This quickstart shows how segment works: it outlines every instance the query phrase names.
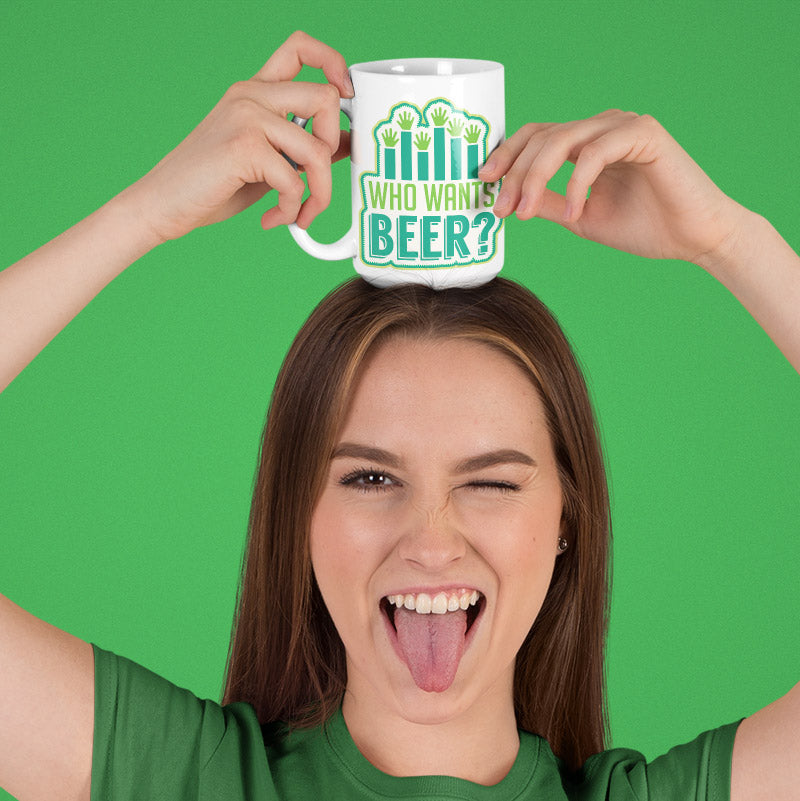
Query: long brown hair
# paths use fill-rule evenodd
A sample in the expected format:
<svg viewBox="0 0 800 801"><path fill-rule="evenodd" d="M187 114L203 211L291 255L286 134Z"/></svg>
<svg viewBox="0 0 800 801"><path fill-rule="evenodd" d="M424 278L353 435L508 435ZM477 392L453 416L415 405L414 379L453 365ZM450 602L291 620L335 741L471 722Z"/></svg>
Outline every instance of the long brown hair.
<svg viewBox="0 0 800 801"><path fill-rule="evenodd" d="M514 702L519 728L542 735L570 769L578 768L588 756L605 748L608 730L604 667L610 580L610 531L607 487L596 427L585 384L565 336L546 307L529 290L500 277L477 289L432 290L418 285L379 290L356 277L323 299L299 332L283 364L273 392L263 437L229 655L223 702L245 701L253 706L261 723L282 721L291 726L314 726L328 719L340 703L346 681L345 652L313 577L308 541L312 514L325 478L357 373L369 349L393 335L469 338L501 350L527 371L543 402L560 475L564 504L562 532L570 547L558 558L545 602L517 657L514 686Z"/></svg>

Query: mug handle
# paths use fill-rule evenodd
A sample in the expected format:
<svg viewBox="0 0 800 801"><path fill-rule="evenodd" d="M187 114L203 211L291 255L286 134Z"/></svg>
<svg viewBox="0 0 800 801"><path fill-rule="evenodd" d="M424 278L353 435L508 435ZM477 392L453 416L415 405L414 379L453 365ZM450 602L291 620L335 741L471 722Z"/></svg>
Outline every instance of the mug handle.
<svg viewBox="0 0 800 801"><path fill-rule="evenodd" d="M314 257L324 260L341 260L349 258L354 258L357 254L357 224L354 220L350 229L341 239L329 244L323 244L312 238L308 231L301 228L295 223L290 223L287 228L296 242L303 250ZM352 98L340 98L340 108L352 123ZM291 121L305 129L308 119L295 116ZM293 168L297 169L296 163L284 154L284 156Z"/></svg>

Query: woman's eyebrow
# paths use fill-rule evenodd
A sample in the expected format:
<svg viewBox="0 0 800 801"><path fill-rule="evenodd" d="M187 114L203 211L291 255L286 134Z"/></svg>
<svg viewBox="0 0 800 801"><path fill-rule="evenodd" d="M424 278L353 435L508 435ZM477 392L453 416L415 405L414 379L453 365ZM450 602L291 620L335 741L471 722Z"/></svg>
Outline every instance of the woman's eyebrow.
<svg viewBox="0 0 800 801"><path fill-rule="evenodd" d="M513 449L503 449L489 452L465 459L456 465L455 472L459 474L472 472L501 464L520 464L528 466L536 466L535 460L528 455L520 451Z"/></svg>
<svg viewBox="0 0 800 801"><path fill-rule="evenodd" d="M366 460L378 463L394 468L400 467L402 461L395 455L382 449L368 446L360 445L355 443L343 442L336 447L331 458L334 459L346 457Z"/></svg>

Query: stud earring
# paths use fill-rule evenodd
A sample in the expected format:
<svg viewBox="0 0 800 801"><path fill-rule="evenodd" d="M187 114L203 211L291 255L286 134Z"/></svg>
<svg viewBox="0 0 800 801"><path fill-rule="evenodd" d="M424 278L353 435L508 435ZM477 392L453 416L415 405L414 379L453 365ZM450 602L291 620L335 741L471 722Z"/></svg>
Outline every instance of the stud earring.
<svg viewBox="0 0 800 801"><path fill-rule="evenodd" d="M558 551L562 554L568 547L568 543L566 539L562 537L558 537Z"/></svg>

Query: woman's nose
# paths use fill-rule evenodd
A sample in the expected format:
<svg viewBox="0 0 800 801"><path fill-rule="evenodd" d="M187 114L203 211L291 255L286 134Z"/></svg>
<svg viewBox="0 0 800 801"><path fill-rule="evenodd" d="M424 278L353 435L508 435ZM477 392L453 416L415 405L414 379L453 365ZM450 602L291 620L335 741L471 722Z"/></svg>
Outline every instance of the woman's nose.
<svg viewBox="0 0 800 801"><path fill-rule="evenodd" d="M424 506L412 505L404 523L404 532L398 547L399 555L404 559L427 571L434 572L440 571L462 558L466 552L466 542L453 517L448 501L435 505L431 504Z"/></svg>

